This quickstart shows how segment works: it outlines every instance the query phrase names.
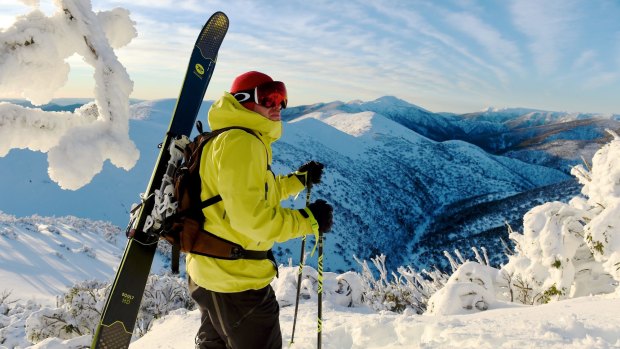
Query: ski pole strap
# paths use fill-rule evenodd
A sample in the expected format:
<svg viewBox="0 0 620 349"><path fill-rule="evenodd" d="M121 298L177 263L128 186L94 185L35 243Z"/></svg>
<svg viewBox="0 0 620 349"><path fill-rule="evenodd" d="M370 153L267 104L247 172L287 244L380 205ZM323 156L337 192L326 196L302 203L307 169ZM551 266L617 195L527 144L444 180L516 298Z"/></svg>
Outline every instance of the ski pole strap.
<svg viewBox="0 0 620 349"><path fill-rule="evenodd" d="M314 254L317 248L320 234L319 230L319 226L318 222L308 207L304 207L306 208L300 209L298 210L303 217L310 220L310 224L312 229L312 233L314 234L315 238L315 244L310 254L312 256L314 256ZM309 196L307 196L307 200L309 201Z"/></svg>
<svg viewBox="0 0 620 349"><path fill-rule="evenodd" d="M253 260L259 260L270 259L270 250L265 251L247 250L237 244L217 236L210 232L203 230L202 229L188 252L200 255L219 259L232 260L246 259Z"/></svg>

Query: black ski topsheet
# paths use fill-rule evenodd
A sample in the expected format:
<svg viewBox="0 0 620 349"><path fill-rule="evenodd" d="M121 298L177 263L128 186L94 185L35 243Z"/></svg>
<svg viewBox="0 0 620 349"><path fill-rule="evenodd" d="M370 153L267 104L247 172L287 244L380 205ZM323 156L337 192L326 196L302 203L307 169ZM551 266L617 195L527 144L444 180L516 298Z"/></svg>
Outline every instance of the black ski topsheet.
<svg viewBox="0 0 620 349"><path fill-rule="evenodd" d="M157 245L158 237L143 233L146 218L151 212L154 204L152 199L147 199L143 204L133 227L135 234L128 242L111 290L103 310L101 319L94 336L91 348L120 349L129 347L140 305ZM146 197L150 198L160 186L169 160L169 145L175 137L183 135L189 136L195 122L217 60L217 54L228 28L229 23L226 15L220 11L211 16L202 29L194 47L189 63L183 85L164 140L152 175L147 188Z"/></svg>

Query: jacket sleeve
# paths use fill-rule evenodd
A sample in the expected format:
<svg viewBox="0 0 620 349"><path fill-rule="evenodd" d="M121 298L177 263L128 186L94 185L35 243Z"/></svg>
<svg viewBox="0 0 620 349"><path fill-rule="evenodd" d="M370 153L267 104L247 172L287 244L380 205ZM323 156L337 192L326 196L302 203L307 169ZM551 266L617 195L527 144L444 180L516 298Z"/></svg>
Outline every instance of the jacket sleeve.
<svg viewBox="0 0 620 349"><path fill-rule="evenodd" d="M278 175L276 178L276 185L278 185L279 192L281 196L279 200L286 200L289 196L296 195L304 189L306 188L297 177L294 172L286 176L282 175Z"/></svg>
<svg viewBox="0 0 620 349"><path fill-rule="evenodd" d="M277 189L266 187L266 176L271 176L267 169L267 158L264 144L259 140L243 131L232 130L223 135L222 145L216 154L216 164L219 168L217 182L219 192L226 210L231 227L236 231L255 241L271 241L282 242L314 232L309 219L305 218L299 211L281 207L280 198L276 197Z"/></svg>

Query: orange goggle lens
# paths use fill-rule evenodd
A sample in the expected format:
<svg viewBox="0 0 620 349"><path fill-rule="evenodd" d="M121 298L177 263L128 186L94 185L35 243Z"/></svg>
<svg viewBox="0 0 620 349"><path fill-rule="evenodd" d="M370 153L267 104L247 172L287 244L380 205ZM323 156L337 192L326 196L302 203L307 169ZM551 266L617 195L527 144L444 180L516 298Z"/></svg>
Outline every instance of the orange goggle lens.
<svg viewBox="0 0 620 349"><path fill-rule="evenodd" d="M285 109L287 105L287 91L284 83L279 81L274 81L262 84L251 90L245 90L235 93L234 96L240 103L251 101L268 108L271 108L277 105L281 105L281 109Z"/></svg>

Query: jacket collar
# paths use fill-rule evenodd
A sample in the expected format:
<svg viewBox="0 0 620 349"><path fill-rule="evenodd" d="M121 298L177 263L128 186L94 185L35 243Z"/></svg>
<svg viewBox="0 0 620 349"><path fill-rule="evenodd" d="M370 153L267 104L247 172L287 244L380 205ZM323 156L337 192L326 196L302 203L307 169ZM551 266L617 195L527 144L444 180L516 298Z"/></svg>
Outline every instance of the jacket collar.
<svg viewBox="0 0 620 349"><path fill-rule="evenodd" d="M208 122L211 130L234 126L238 126L251 129L260 133L263 138L270 143L274 142L282 136L282 122L270 120L255 112L247 109L240 104L230 93L226 92L221 98L214 102L209 111L208 116Z"/></svg>

